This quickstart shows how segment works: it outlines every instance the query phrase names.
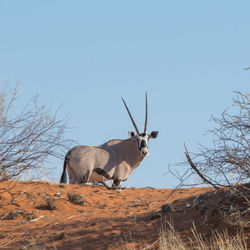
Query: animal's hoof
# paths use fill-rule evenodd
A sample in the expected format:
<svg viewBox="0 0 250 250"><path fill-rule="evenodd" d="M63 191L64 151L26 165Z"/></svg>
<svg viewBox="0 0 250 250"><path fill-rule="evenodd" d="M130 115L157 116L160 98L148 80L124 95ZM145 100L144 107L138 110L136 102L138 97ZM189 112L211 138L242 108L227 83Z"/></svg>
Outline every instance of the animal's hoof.
<svg viewBox="0 0 250 250"><path fill-rule="evenodd" d="M113 184L112 185L112 189L115 190L121 190L121 186L119 186L121 185L117 186Z"/></svg>

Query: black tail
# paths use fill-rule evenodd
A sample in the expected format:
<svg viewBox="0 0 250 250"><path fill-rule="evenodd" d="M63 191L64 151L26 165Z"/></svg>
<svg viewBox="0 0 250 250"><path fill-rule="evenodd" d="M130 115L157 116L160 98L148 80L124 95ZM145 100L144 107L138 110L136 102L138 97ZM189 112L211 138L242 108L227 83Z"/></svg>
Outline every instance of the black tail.
<svg viewBox="0 0 250 250"><path fill-rule="evenodd" d="M64 161L63 171L60 181L60 183L66 183L67 181L66 168L67 162L68 164L68 159L67 154Z"/></svg>

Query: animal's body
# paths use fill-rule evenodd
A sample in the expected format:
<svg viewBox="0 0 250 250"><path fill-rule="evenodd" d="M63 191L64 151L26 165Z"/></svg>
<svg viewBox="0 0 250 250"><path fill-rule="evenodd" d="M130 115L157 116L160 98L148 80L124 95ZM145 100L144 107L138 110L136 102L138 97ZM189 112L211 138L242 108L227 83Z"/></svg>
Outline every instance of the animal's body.
<svg viewBox="0 0 250 250"><path fill-rule="evenodd" d="M65 157L64 167L60 182L62 183L66 183L66 168L69 176L69 182L72 184L81 184L89 181L94 182L104 182L102 181L113 179L113 187L119 187L121 182L126 180L132 172L148 154L148 140L151 138L156 138L159 132L153 131L149 136L147 133L147 96L146 98L146 116L144 133L140 133L129 111L125 102L123 101L137 132L137 136L133 132L129 132L130 138L126 140L111 140L99 146L77 146L68 151Z"/></svg>
<svg viewBox="0 0 250 250"><path fill-rule="evenodd" d="M135 138L131 138L127 140L112 140L100 146L77 146L72 149L67 153L66 157L65 162L69 175L69 182L72 184L79 184L87 182L85 181L97 182L101 182L106 180L113 179L115 184L119 185L118 182L126 180L131 173L140 163L143 159L142 155L138 149L138 144Z"/></svg>

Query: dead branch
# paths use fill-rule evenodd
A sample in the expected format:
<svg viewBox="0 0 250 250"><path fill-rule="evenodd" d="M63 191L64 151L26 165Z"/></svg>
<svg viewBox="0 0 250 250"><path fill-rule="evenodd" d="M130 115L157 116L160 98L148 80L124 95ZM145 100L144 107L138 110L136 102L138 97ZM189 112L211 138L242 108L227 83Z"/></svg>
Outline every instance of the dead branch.
<svg viewBox="0 0 250 250"><path fill-rule="evenodd" d="M185 154L188 162L193 170L198 174L203 181L209 184L215 188L215 189L219 189L218 187L206 178L204 176L199 170L196 166L192 161L186 146L184 142L185 152Z"/></svg>

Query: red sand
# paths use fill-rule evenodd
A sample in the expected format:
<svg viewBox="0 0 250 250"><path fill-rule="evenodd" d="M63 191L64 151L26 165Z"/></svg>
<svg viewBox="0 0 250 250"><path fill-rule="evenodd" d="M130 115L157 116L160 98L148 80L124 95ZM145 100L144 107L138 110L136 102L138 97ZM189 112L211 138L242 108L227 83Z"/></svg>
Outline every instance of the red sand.
<svg viewBox="0 0 250 250"><path fill-rule="evenodd" d="M173 190L173 189L133 188L122 190L109 190L104 187L96 186L62 185L39 182L19 182L7 181L0 184L0 249L27 249L50 248L55 247L59 249L120 249L123 244L131 243L135 246L142 246L150 245L154 247L158 238L158 229L170 219L173 223L176 229L184 237L189 236L193 221L200 232L209 236L212 229L220 229L226 226L218 209L218 201L227 204L221 197L221 193L209 193L204 197L199 195L214 189L209 188L194 188ZM68 193L82 195L82 199L78 200L79 204L75 204L69 201ZM163 204L170 204L163 215L161 211ZM243 232L250 237L249 227Z"/></svg>

